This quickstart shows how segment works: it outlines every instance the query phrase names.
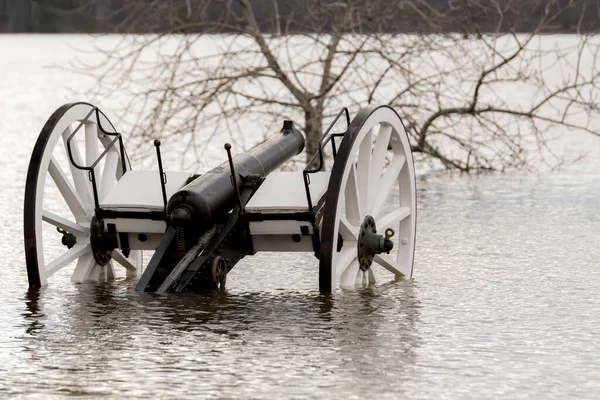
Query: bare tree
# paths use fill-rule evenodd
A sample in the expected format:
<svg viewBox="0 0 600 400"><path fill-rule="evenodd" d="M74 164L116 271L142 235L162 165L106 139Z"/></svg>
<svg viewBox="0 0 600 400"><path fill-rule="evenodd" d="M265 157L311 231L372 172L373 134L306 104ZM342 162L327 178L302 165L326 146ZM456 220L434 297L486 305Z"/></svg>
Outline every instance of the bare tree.
<svg viewBox="0 0 600 400"><path fill-rule="evenodd" d="M246 144L244 135L252 124L271 133L285 116L300 122L307 136L306 158L316 151L325 124L344 105L355 111L369 103L392 104L400 114L409 132L417 159L434 167L467 172L529 167L534 158L541 158L554 167L564 159L547 144L557 133L569 130L597 135L599 117L600 49L598 38L582 34L563 39L560 46L547 46L552 40L541 40L544 32L552 32L560 18L578 4L574 1L535 0L525 3L515 0L456 0L438 8L423 0L384 1L348 0L341 1L291 0L273 8L273 1L226 0L218 1L194 0L147 1L125 0L115 30L156 32L148 35L126 36L114 47L104 48L104 62L95 69L85 68L98 78L98 90L129 92L131 101L122 109L137 116L134 130L143 138L178 135L196 152L215 134L227 130L238 143ZM514 26L522 26L524 18L532 27L528 33L516 33ZM479 23L481 14L493 15L482 28ZM398 34L410 24L412 33Z"/></svg>

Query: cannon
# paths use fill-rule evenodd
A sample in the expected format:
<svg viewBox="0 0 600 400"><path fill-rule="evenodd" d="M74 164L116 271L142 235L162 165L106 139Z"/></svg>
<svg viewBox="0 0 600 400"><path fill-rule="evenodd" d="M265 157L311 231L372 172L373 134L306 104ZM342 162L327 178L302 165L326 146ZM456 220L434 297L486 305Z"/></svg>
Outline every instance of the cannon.
<svg viewBox="0 0 600 400"><path fill-rule="evenodd" d="M155 171L132 170L122 136L98 107L84 102L67 104L55 111L45 124L34 147L27 174L24 203L24 236L27 274L30 287L39 287L66 274L76 283L109 279L116 277L116 266L122 266L127 277L137 279L136 290L143 292L175 293L224 289L228 275L240 261L259 252L312 252L318 260L318 288L323 293L334 293L337 288L350 288L412 276L416 226L416 187L413 160L408 136L400 116L390 106L369 106L360 110L351 121L348 108L342 108L318 142L318 149L302 171L282 172L277 169L304 150L305 138L292 121L283 121L281 131L247 153L232 155L231 145L226 144L222 164L202 174L164 170L159 141L155 139L157 167ZM326 171L327 150L333 159L333 167ZM145 266L142 255L145 251L154 252ZM339 133L333 129L343 122L346 128Z"/></svg>

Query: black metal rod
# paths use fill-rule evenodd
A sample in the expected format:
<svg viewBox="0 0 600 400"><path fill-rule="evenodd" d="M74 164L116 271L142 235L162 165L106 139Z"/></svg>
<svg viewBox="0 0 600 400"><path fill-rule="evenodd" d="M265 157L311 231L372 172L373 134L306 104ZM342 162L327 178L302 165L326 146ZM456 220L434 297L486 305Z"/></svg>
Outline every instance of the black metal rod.
<svg viewBox="0 0 600 400"><path fill-rule="evenodd" d="M313 213L313 207L312 200L309 187L310 183L309 174L307 171L303 171L306 195L307 197L308 209L310 213Z"/></svg>
<svg viewBox="0 0 600 400"><path fill-rule="evenodd" d="M160 148L161 142L157 139L153 141L156 148L158 164L160 177L161 187L164 207L165 214L166 212L167 205L166 186L166 177L163 168L161 155Z"/></svg>
<svg viewBox="0 0 600 400"><path fill-rule="evenodd" d="M228 159L229 164L231 172L232 185L234 186L236 193L236 198L237 204L240 210L240 214L245 214L245 210L242 204L240 192L238 187L236 174L231 153L231 144L227 142L224 146L227 153Z"/></svg>
<svg viewBox="0 0 600 400"><path fill-rule="evenodd" d="M91 178L93 193L94 196L95 210L97 210L100 208L99 203L98 193L97 188L94 169L92 169L88 172L91 174Z"/></svg>
<svg viewBox="0 0 600 400"><path fill-rule="evenodd" d="M125 151L123 142L122 137L123 136L119 135L119 143L121 155L121 159L122 169L123 175L127 171L126 164L125 155Z"/></svg>

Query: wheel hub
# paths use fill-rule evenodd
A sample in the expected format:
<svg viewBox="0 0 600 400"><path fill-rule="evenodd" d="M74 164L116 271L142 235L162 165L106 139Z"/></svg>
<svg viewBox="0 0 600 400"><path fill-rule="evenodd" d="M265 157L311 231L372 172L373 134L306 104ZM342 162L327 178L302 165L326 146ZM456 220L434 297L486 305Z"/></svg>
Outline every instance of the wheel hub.
<svg viewBox="0 0 600 400"><path fill-rule="evenodd" d="M380 254L384 252L389 253L393 247L393 242L388 239L393 235L393 232L390 235L386 230L386 236L378 235L374 218L368 214L364 219L360 227L358 241L357 245L359 266L362 271L367 271L370 267L376 254Z"/></svg>
<svg viewBox="0 0 600 400"><path fill-rule="evenodd" d="M108 264L112 258L112 251L118 247L116 233L107 232L103 229L102 222L97 220L94 216L92 220L90 230L90 243L95 261L100 265L104 266Z"/></svg>

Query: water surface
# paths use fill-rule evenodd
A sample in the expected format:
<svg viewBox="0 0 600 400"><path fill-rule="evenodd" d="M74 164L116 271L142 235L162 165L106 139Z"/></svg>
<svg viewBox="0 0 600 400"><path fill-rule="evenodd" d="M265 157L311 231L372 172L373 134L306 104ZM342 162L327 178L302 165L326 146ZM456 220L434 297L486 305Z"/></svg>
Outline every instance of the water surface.
<svg viewBox="0 0 600 400"><path fill-rule="evenodd" d="M567 146L589 152L585 162L558 172L525 173L477 177L431 177L418 180L419 217L414 279L379 284L363 290L339 292L333 299L317 293L318 262L310 256L267 254L247 259L228 277L228 291L210 296L197 295L159 296L135 293L133 281L73 285L67 275L55 277L47 288L29 293L27 289L22 240L22 208L24 181L31 148L44 121L60 104L74 99L66 84L72 76L45 66L74 56L65 43L77 37L10 37L0 37L0 49L7 49L0 86L0 169L2 180L0 207L4 220L0 244L0 327L0 397L53 398L76 396L87 398L394 398L600 398L600 174L600 140L589 137L567 137Z"/></svg>

